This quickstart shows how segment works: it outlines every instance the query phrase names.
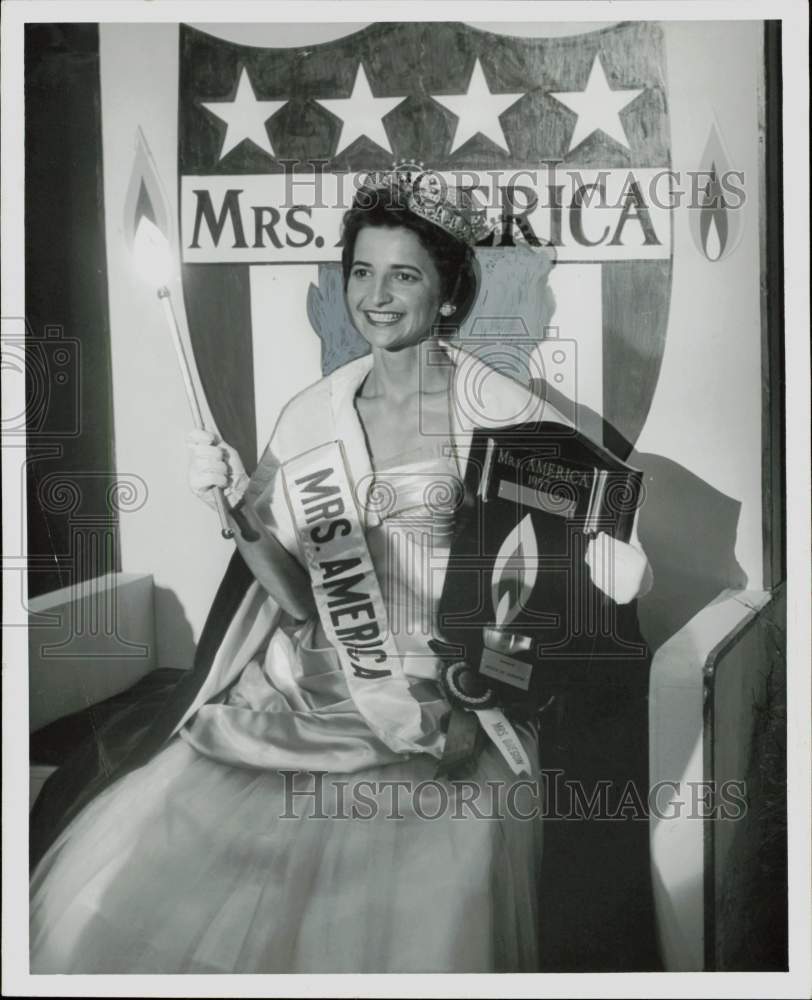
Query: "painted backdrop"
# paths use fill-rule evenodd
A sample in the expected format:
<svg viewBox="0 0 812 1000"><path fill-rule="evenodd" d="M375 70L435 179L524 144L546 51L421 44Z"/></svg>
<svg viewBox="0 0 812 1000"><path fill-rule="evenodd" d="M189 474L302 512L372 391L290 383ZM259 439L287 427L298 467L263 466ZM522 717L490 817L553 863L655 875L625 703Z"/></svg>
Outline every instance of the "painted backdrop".
<svg viewBox="0 0 812 1000"><path fill-rule="evenodd" d="M643 469L648 493L639 528L659 582L640 612L650 640L656 646L725 586L762 585L761 396L758 182L761 27L759 23L640 23L582 29L578 26L425 24L200 26L103 24L100 37L105 210L118 472L138 474L148 485L148 502L120 519L122 569L156 575L159 660L164 666L191 664L191 649L231 551L212 516L187 491L184 434L190 423L183 387L154 291L134 276L133 237L145 217L166 237L179 264L171 289L184 333L195 350L213 421L252 466L287 398L362 349L342 312L337 244L340 216L354 172L389 167L394 160L422 161L452 181L465 174L497 225L492 243L477 250L486 281L470 321L458 334L476 345L517 337L530 343L529 371L570 403L583 426ZM741 172L740 189L711 200L725 171Z"/></svg>

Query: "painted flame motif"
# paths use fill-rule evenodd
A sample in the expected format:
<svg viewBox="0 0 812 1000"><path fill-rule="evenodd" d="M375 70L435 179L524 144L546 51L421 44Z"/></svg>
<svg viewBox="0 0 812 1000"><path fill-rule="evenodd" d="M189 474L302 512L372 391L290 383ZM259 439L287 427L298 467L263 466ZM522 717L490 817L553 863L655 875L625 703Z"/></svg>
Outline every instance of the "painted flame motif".
<svg viewBox="0 0 812 1000"><path fill-rule="evenodd" d="M720 261L731 253L738 241L741 231L741 214L736 203L731 207L729 192L725 188L725 180L730 170L729 160L718 128L714 122L711 126L699 169L704 177L698 192L698 204L690 209L690 226L694 242L705 258L712 262Z"/></svg>
<svg viewBox="0 0 812 1000"><path fill-rule="evenodd" d="M535 585L538 573L538 545L531 518L528 513L506 537L495 559L492 577L492 598L495 611L495 625L502 626L510 623L524 607Z"/></svg>
<svg viewBox="0 0 812 1000"><path fill-rule="evenodd" d="M136 136L136 146L134 160L125 201L124 224L124 233L133 254L133 261L137 275L156 288L166 286L173 276L175 265L170 240L169 210L154 163L143 133L139 127Z"/></svg>
<svg viewBox="0 0 812 1000"><path fill-rule="evenodd" d="M711 164L710 178L703 192L702 205L700 212L700 237L705 255L711 261L719 260L724 254L728 239L728 211L719 179L715 162Z"/></svg>
<svg viewBox="0 0 812 1000"><path fill-rule="evenodd" d="M136 135L136 149L124 207L124 233L130 248L134 245L140 222L145 219L160 232L169 245L171 230L169 209L154 162L142 130L139 128ZM155 237L150 229L151 237Z"/></svg>

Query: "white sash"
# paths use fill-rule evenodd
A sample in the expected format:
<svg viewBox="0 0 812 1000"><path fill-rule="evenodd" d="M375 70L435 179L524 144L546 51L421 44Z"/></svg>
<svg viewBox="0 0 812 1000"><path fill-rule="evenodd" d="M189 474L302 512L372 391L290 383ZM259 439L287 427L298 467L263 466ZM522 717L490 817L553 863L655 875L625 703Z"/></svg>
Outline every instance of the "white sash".
<svg viewBox="0 0 812 1000"><path fill-rule="evenodd" d="M474 710L480 723L485 731L502 755L508 765L516 776L524 774L532 777L534 770L521 742L513 727L500 708Z"/></svg>
<svg viewBox="0 0 812 1000"><path fill-rule="evenodd" d="M282 464L287 500L311 578L315 602L325 634L337 650L351 698L370 728L389 748L399 753L442 753L435 739L430 747L422 731L420 703L410 694L400 655L389 630L386 609L365 538L340 442L329 442Z"/></svg>

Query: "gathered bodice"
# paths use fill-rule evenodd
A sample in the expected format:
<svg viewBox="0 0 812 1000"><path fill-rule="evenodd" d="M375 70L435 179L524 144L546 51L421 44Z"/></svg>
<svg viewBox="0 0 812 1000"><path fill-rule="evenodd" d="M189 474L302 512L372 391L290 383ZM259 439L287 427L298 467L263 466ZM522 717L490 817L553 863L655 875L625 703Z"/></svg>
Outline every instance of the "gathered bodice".
<svg viewBox="0 0 812 1000"><path fill-rule="evenodd" d="M436 637L437 610L448 558L455 516L462 499L462 486L450 439L440 437L426 437L414 448L392 457L373 473L373 480L366 494L365 514L367 543L387 611L389 627L399 650L405 657L404 670L407 676L434 678L438 661L428 646L429 639ZM316 623L305 641L320 649L327 648L326 638Z"/></svg>

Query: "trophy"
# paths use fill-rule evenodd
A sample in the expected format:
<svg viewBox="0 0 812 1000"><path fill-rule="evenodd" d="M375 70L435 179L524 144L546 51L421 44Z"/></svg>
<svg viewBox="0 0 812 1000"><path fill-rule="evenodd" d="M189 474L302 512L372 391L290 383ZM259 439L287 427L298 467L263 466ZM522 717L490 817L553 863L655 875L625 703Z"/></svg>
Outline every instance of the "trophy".
<svg viewBox="0 0 812 1000"><path fill-rule="evenodd" d="M629 616L592 583L584 558L588 541L602 531L625 542L630 536L642 489L642 475L569 426L547 421L474 431L465 477L465 500L457 523L439 606L439 625L447 656L458 661L456 684L463 704L500 704L522 717L533 713L561 687L593 675L596 662L611 664L646 655L635 628L626 628Z"/></svg>

